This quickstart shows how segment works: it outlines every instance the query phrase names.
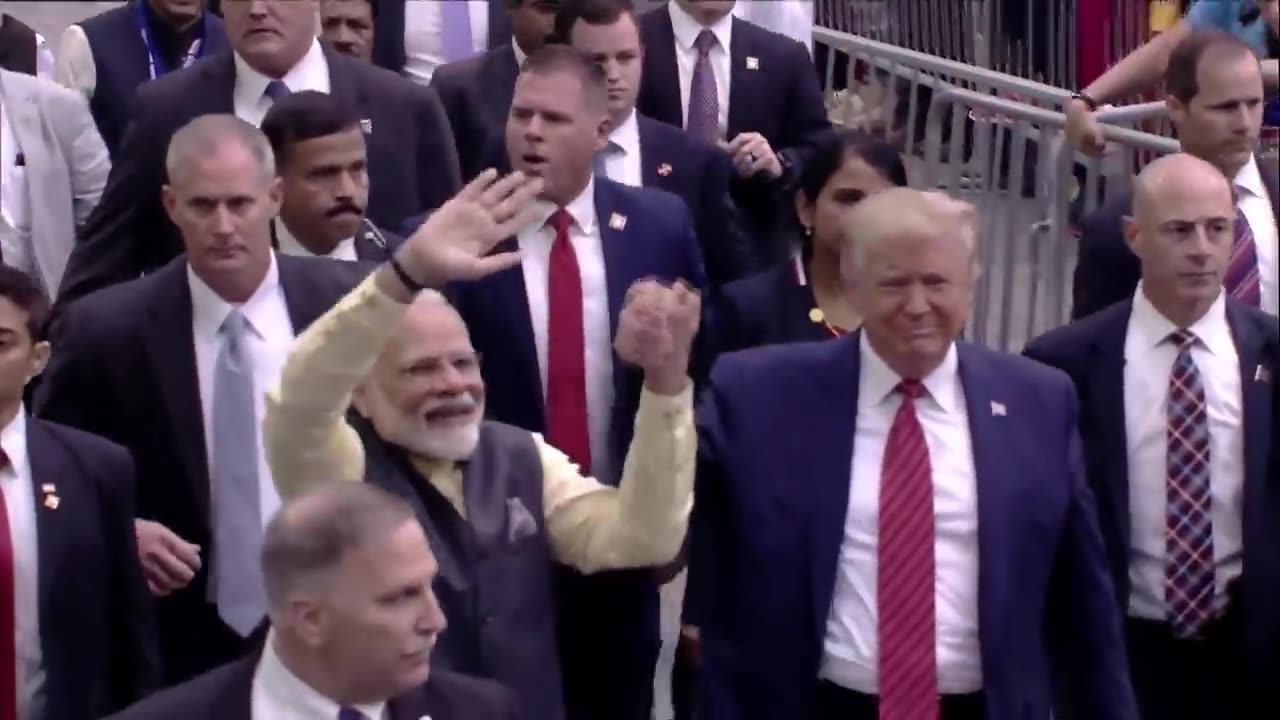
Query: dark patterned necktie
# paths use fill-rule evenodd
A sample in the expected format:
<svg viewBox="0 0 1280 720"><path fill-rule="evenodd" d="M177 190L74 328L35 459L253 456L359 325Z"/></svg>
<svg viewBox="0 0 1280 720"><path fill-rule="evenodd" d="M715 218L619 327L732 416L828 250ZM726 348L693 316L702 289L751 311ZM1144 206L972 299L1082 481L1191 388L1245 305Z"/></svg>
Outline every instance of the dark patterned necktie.
<svg viewBox="0 0 1280 720"><path fill-rule="evenodd" d="M698 53L691 80L686 128L690 134L709 143L715 143L719 138L719 112L718 86L709 54L718 42L713 32L704 28L695 39L694 46Z"/></svg>
<svg viewBox="0 0 1280 720"><path fill-rule="evenodd" d="M1209 428L1204 386L1200 372L1190 352L1198 338L1188 330L1172 333L1168 340L1178 346L1178 353L1170 378L1167 411L1167 478L1165 599L1168 619L1176 636L1184 638L1195 636L1212 617L1215 591L1214 560L1211 514L1210 459Z"/></svg>
<svg viewBox="0 0 1280 720"><path fill-rule="evenodd" d="M1231 255L1224 278L1224 287L1233 298L1255 307L1259 307L1261 302L1260 281L1256 243L1251 226L1239 203L1241 189L1237 187L1233 190L1236 200L1236 220Z"/></svg>

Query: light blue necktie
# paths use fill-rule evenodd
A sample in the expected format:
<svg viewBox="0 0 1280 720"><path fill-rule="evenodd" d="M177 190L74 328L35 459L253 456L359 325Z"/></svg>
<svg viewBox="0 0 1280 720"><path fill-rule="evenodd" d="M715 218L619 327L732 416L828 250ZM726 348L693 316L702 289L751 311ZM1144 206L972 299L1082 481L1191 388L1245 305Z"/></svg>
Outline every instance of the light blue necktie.
<svg viewBox="0 0 1280 720"><path fill-rule="evenodd" d="M214 596L220 617L241 636L248 636L265 616L266 604L259 559L262 540L262 523L259 494L257 417L255 411L255 392L251 361L246 348L247 321L240 311L232 309L224 321L219 332L222 343L216 359L212 389L212 492L215 533L213 550Z"/></svg>
<svg viewBox="0 0 1280 720"><path fill-rule="evenodd" d="M593 172L598 177L609 178L606 167L606 160L613 155L622 151L622 147L614 141L609 140L605 148L595 153L593 160Z"/></svg>
<svg viewBox="0 0 1280 720"><path fill-rule="evenodd" d="M442 23L441 38L445 62L456 62L470 57L475 54L472 38L469 4L466 0L446 0L440 3Z"/></svg>

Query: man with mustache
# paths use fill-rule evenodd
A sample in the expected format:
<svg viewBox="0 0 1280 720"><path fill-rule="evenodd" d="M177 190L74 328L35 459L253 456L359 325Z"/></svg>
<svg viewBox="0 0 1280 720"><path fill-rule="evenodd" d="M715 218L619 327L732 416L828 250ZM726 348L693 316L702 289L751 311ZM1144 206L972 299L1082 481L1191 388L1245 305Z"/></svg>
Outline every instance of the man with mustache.
<svg viewBox="0 0 1280 720"><path fill-rule="evenodd" d="M436 561L410 504L370 485L350 483L330 483L289 502L266 527L261 561L272 624L266 644L258 651L137 704L112 720L297 720L303 718L351 720L516 720L518 712L509 692L492 682L473 679L432 667L432 648L447 623L432 587L437 571Z"/></svg>
<svg viewBox="0 0 1280 720"><path fill-rule="evenodd" d="M311 91L291 94L275 104L264 119L261 129L272 145L283 192L280 214L273 225L273 243L280 252L292 255L329 257L338 260L380 262L388 259L404 239L374 225L364 214L369 195L366 145L359 118L350 107L332 95Z"/></svg>
<svg viewBox="0 0 1280 720"><path fill-rule="evenodd" d="M628 288L613 343L618 362L640 368L644 384L620 483L615 488L596 481L536 433L483 419L486 387L467 326L435 289L520 268L521 252L493 250L538 216L533 200L543 192L543 181L516 173L497 182L489 169L428 219L393 258L302 335L285 366L278 390L269 393L263 443L278 487L286 497L325 479L373 482L411 502L441 565L435 588L449 623L435 650L436 663L451 670L497 679L514 691L526 720L564 720L565 714L556 629L555 561L584 572L665 564L676 556L688 525L695 448L688 360L699 321L700 299L681 282L669 287L644 279ZM616 650L597 659L613 668L635 661Z"/></svg>

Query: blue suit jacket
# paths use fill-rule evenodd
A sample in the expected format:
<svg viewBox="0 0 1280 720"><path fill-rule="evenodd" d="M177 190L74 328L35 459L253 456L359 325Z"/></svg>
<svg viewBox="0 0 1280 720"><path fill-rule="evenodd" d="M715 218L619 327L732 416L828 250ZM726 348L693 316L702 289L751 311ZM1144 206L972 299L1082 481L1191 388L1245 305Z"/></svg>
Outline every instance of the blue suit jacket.
<svg viewBox="0 0 1280 720"><path fill-rule="evenodd" d="M702 627L704 664L702 720L790 720L813 715L814 695L845 525L860 375L859 332L832 341L761 347L721 357L698 410L699 468L693 521L689 586L694 622ZM1120 615L1106 566L1093 500L1084 479L1077 432L1075 394L1063 374L1029 361L961 342L958 346L960 375L968 411L978 489L980 636L987 720L1023 720L1050 717L1055 669L1074 682L1069 690L1090 719L1136 720L1137 712L1126 670Z"/></svg>
<svg viewBox="0 0 1280 720"><path fill-rule="evenodd" d="M1245 437L1244 540L1244 576L1234 601L1242 602L1250 667L1257 692L1265 691L1268 703L1272 701L1275 679L1280 676L1280 574L1280 468L1267 472L1273 427L1272 388L1280 350L1280 330L1274 317L1230 300L1226 309L1240 364ZM1075 385L1081 409L1079 424L1088 479L1096 496L1114 584L1120 601L1126 605L1129 594L1130 509L1124 385L1124 347L1132 306L1132 300L1118 303L1094 315L1041 336L1026 347L1026 355L1068 373Z"/></svg>

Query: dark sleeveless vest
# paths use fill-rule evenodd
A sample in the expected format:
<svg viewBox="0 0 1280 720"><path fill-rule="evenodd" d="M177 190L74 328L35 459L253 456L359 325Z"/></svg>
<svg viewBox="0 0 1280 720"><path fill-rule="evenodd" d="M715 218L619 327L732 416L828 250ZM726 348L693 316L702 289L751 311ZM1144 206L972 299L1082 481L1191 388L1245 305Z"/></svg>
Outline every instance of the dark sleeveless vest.
<svg viewBox="0 0 1280 720"><path fill-rule="evenodd" d="M366 456L365 479L412 504L425 530L440 569L435 591L449 625L434 649L432 664L454 671L497 680L516 693L524 720L565 720L557 644L552 555L544 526L542 462L530 432L487 420L482 424L479 442L472 458L462 466L466 520L413 466L404 450L380 439L367 421L352 414L348 420L362 438Z"/></svg>
<svg viewBox="0 0 1280 720"><path fill-rule="evenodd" d="M0 26L0 68L11 71L35 76L37 71L37 49L36 34L34 30L11 15L3 14L3 22Z"/></svg>
<svg viewBox="0 0 1280 720"><path fill-rule="evenodd" d="M138 87L149 80L149 60L136 19L135 1L95 16L79 23L89 43L96 73L96 82L90 103L90 109L100 134L113 159L130 119L133 97ZM229 47L223 22L219 17L209 16L202 54L206 57Z"/></svg>

